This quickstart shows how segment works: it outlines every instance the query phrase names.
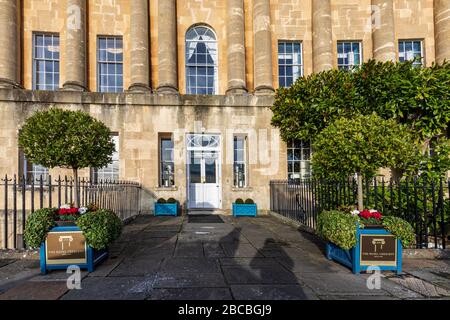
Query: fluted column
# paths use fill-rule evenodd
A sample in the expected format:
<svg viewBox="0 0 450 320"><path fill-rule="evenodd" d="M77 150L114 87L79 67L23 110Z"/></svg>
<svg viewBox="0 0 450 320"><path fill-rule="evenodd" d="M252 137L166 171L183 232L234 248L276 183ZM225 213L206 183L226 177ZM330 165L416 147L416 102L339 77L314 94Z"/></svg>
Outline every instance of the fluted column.
<svg viewBox="0 0 450 320"><path fill-rule="evenodd" d="M395 43L395 32L394 15L393 0L372 0L372 7L374 11L373 14L375 15L372 38L373 42L373 59L384 62L389 61L395 62L397 59L396 57L397 47Z"/></svg>
<svg viewBox="0 0 450 320"><path fill-rule="evenodd" d="M66 0L66 12L67 16L66 35L65 69L65 82L63 85L64 90L83 91L87 91L87 69L86 22L86 14L87 0Z"/></svg>
<svg viewBox="0 0 450 320"><path fill-rule="evenodd" d="M228 48L228 85L227 94L241 94L247 92L246 82L245 61L245 28L244 5L243 0L227 0L228 19L227 24Z"/></svg>
<svg viewBox="0 0 450 320"><path fill-rule="evenodd" d="M148 4L148 0L131 0L131 30L130 34L131 42L131 84L128 90L135 91L150 91L150 78L149 61L150 57L149 50L149 25Z"/></svg>
<svg viewBox="0 0 450 320"><path fill-rule="evenodd" d="M312 0L312 29L313 57L313 69L316 74L322 71L333 69L333 50L332 31L331 8L330 0Z"/></svg>
<svg viewBox="0 0 450 320"><path fill-rule="evenodd" d="M436 59L436 62L440 63L444 61L445 59L450 60L450 0L434 0L435 32Z"/></svg>
<svg viewBox="0 0 450 320"><path fill-rule="evenodd" d="M254 0L253 5L254 37L254 75L255 93L274 93L272 76L273 72L272 65L272 42L270 16L270 0Z"/></svg>
<svg viewBox="0 0 450 320"><path fill-rule="evenodd" d="M0 88L20 87L19 83L18 67L19 69L18 48L19 41L18 36L18 9L19 7L18 0L0 0Z"/></svg>
<svg viewBox="0 0 450 320"><path fill-rule="evenodd" d="M167 0L161 1L158 1L158 88L158 92L163 93L178 93L178 81L177 58L177 28L176 5L176 0Z"/></svg>

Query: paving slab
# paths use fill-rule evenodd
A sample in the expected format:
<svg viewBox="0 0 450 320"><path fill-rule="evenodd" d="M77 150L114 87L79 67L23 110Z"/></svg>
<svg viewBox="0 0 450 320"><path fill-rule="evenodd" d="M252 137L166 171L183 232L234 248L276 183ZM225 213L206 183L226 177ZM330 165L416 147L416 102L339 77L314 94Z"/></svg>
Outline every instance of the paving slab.
<svg viewBox="0 0 450 320"><path fill-rule="evenodd" d="M168 273L221 273L220 265L217 259L213 259L197 258L199 259L181 258L176 257L174 258L168 258L163 260L161 267L161 271Z"/></svg>
<svg viewBox="0 0 450 320"><path fill-rule="evenodd" d="M142 277L154 274L160 270L160 267L163 260L162 258L147 257L145 258L136 259L132 258L126 258L116 267L107 275L110 277Z"/></svg>
<svg viewBox="0 0 450 320"><path fill-rule="evenodd" d="M68 290L66 282L56 281L51 282L47 281L40 282L36 281L31 281L29 282L25 282L21 284L10 289L4 293L0 295L0 300L56 300L65 294Z"/></svg>
<svg viewBox="0 0 450 320"><path fill-rule="evenodd" d="M199 300L218 300L222 301L227 300L232 300L232 296L229 288L170 288L168 289L156 289L152 290L149 297L146 298L149 300L186 300L190 301Z"/></svg>
<svg viewBox="0 0 450 320"><path fill-rule="evenodd" d="M318 297L309 289L303 287L299 285L232 285L231 288L234 298L238 300L318 300Z"/></svg>
<svg viewBox="0 0 450 320"><path fill-rule="evenodd" d="M221 244L224 251L227 257L245 257L250 258L259 257L263 257L263 256L253 245L244 243L234 242L227 242Z"/></svg>
<svg viewBox="0 0 450 320"><path fill-rule="evenodd" d="M205 273L166 273L162 272L154 275L154 288L220 288L227 287L225 280L222 273L211 273L213 274Z"/></svg>
<svg viewBox="0 0 450 320"><path fill-rule="evenodd" d="M250 262L250 265L238 266L222 266L223 273L226 279L229 284L295 284L299 284L295 276L295 275L285 269L281 266L262 266L252 265Z"/></svg>
<svg viewBox="0 0 450 320"><path fill-rule="evenodd" d="M144 300L147 296L152 287L151 288L151 283L148 283L146 278L142 277L109 277L103 278L93 277L89 277L82 281L81 285L82 289L80 290L71 290L64 295L61 299L64 300Z"/></svg>

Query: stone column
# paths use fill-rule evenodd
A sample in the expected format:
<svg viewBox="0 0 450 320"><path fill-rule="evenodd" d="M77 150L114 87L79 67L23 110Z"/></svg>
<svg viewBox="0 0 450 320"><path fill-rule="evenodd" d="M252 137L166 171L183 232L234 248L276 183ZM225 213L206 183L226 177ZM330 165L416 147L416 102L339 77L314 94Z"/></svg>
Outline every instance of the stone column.
<svg viewBox="0 0 450 320"><path fill-rule="evenodd" d="M149 50L149 23L148 4L148 0L131 0L131 30L130 34L131 42L131 84L128 90L135 91L150 91L150 78L149 61L150 57Z"/></svg>
<svg viewBox="0 0 450 320"><path fill-rule="evenodd" d="M19 66L19 59L18 50L19 46L18 19L18 11L19 5L18 0L0 0L0 88L9 88L20 87L19 83L19 76L18 72Z"/></svg>
<svg viewBox="0 0 450 320"><path fill-rule="evenodd" d="M445 59L450 60L450 0L435 0L434 3L435 30L436 61L438 63L442 63Z"/></svg>
<svg viewBox="0 0 450 320"><path fill-rule="evenodd" d="M66 0L66 12L67 16L66 33L65 71L65 82L62 89L76 91L87 91L87 60L86 27L86 16L87 0Z"/></svg>
<svg viewBox="0 0 450 320"><path fill-rule="evenodd" d="M272 74L273 74L272 63L272 42L270 16L270 0L254 0L253 5L254 37L254 78L255 92L265 94L274 92Z"/></svg>
<svg viewBox="0 0 450 320"><path fill-rule="evenodd" d="M228 0L227 3L228 16L227 25L228 47L228 85L227 94L242 94L247 92L246 84L245 59L245 28L244 5L243 0Z"/></svg>
<svg viewBox="0 0 450 320"><path fill-rule="evenodd" d="M389 61L395 62L397 58L396 54L397 48L395 41L395 32L394 15L393 0L372 0L372 14L374 15L372 41L373 39L373 59L384 62Z"/></svg>
<svg viewBox="0 0 450 320"><path fill-rule="evenodd" d="M161 93L178 93L177 48L177 27L176 4L176 0L167 0L161 1L158 1L158 86L157 91Z"/></svg>
<svg viewBox="0 0 450 320"><path fill-rule="evenodd" d="M313 54L313 69L316 74L322 71L333 69L333 48L332 31L331 8L330 0L312 0L312 32Z"/></svg>

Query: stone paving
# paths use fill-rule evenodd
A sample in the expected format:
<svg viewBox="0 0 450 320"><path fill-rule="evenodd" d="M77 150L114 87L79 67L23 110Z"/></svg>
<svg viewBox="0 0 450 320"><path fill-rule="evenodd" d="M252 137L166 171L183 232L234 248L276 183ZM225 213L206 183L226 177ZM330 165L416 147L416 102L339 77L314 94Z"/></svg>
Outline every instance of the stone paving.
<svg viewBox="0 0 450 320"><path fill-rule="evenodd" d="M183 299L192 300L269 299L296 300L313 299L450 299L450 260L423 260L413 259L405 261L405 274L400 277L390 273L384 274L380 290L370 290L367 286L368 274L354 275L346 268L325 258L323 243L312 235L305 233L270 216L254 218L235 218L228 216L219 216L223 223L192 221L187 217L166 217L140 216L132 223L126 226L121 237L110 249L110 258L90 274L82 272L81 290L68 290L66 284L68 275L62 271L54 271L44 276L39 274L39 260L0 259L0 300L11 299L61 299L66 300L89 299L127 299L170 300Z"/></svg>

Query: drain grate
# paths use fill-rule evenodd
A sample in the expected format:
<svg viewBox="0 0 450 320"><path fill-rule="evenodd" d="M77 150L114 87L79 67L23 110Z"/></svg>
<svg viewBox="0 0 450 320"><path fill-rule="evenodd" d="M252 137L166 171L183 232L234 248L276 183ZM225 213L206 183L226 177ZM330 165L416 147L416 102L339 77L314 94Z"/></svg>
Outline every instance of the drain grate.
<svg viewBox="0 0 450 320"><path fill-rule="evenodd" d="M214 215L189 215L188 218L188 223L224 223L224 222L220 216Z"/></svg>

